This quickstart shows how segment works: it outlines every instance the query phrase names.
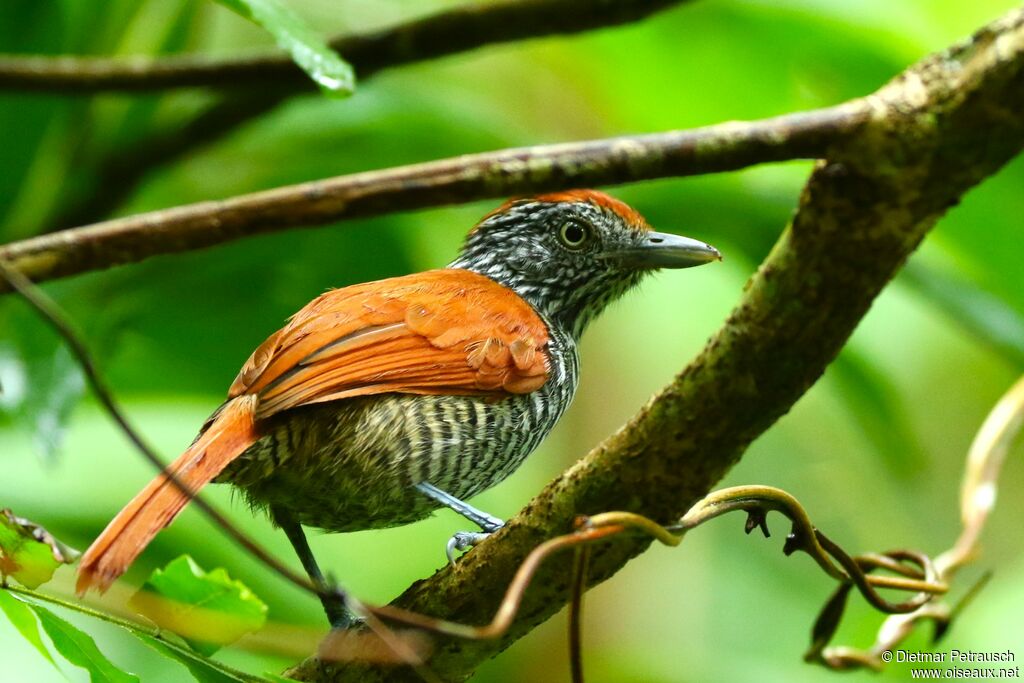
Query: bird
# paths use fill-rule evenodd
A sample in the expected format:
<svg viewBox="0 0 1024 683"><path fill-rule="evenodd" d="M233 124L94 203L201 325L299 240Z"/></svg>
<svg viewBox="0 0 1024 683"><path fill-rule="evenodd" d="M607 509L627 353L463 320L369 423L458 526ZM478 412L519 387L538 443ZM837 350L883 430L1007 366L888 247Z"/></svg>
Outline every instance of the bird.
<svg viewBox="0 0 1024 683"><path fill-rule="evenodd" d="M508 477L551 431L573 399L580 376L579 341L589 323L611 303L659 268L688 268L722 259L716 248L695 239L654 231L637 210L601 191L578 189L510 199L486 216L469 232L456 259L443 268L330 290L311 301L252 353L228 390L227 400L209 417L190 446L115 516L83 555L78 570L77 591L106 590L207 483L230 483L286 534L314 585L327 585L306 540L303 525L335 533L390 527L416 522L447 506L481 528L456 534L448 542L447 553L471 548L503 525L502 521L464 502ZM356 620L343 601L320 594L330 625L346 629Z"/></svg>

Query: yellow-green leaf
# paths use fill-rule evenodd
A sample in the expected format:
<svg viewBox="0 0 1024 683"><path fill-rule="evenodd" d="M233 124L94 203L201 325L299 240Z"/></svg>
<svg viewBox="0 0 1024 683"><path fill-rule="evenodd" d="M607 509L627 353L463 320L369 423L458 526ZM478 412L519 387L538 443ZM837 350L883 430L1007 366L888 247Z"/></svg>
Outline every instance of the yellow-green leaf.
<svg viewBox="0 0 1024 683"><path fill-rule="evenodd" d="M0 582L6 584L8 578L12 578L25 587L33 589L50 580L55 570L62 564L74 562L79 555L77 551L61 543L42 527L28 520L16 516L7 508L0 510Z"/></svg>
<svg viewBox="0 0 1024 683"><path fill-rule="evenodd" d="M223 645L233 642L243 635L261 628L266 621L267 607L243 582L232 579L222 567L205 573L188 555L175 559L162 569L155 570L139 592L134 595L129 604L145 616L161 626L180 635L198 652L209 656Z"/></svg>

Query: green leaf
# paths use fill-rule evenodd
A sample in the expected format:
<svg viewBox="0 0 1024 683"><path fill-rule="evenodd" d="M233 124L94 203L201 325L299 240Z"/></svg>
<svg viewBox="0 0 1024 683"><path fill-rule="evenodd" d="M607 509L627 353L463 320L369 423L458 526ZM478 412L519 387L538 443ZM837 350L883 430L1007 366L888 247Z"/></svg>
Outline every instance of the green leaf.
<svg viewBox="0 0 1024 683"><path fill-rule="evenodd" d="M41 602L55 604L63 608L117 625L163 656L186 666L194 678L201 683L235 683L259 680L259 679L207 658L184 645L164 637L148 628L120 618L101 613L73 602L29 590L0 590L0 608L7 612L12 622L34 646L56 666L55 662L40 636L36 619L31 611Z"/></svg>
<svg viewBox="0 0 1024 683"><path fill-rule="evenodd" d="M327 94L340 97L351 95L355 86L355 78L353 68L346 62L294 12L279 0L216 0L223 5L262 27L272 34L277 44L289 53L293 61L309 75Z"/></svg>
<svg viewBox="0 0 1024 683"><path fill-rule="evenodd" d="M61 543L42 527L27 520L16 516L8 509L1 509L0 514L0 582L6 583L9 576L25 587L33 589L50 580L54 572L60 565L73 562L80 556L77 551Z"/></svg>
<svg viewBox="0 0 1024 683"><path fill-rule="evenodd" d="M291 678L284 676L271 672L265 672L263 675L264 678L272 683L296 683L296 679Z"/></svg>
<svg viewBox="0 0 1024 683"><path fill-rule="evenodd" d="M154 571L141 590L132 597L129 604L155 623L182 636L196 651L208 656L225 644L231 643L243 635L261 628L266 621L267 607L243 582L231 579L222 567L206 573L191 557L185 555L175 559L163 568Z"/></svg>
<svg viewBox="0 0 1024 683"><path fill-rule="evenodd" d="M132 632L141 641L159 653L184 665L199 683L236 683L244 680L227 673L217 668L198 654L190 656L155 637L137 632Z"/></svg>
<svg viewBox="0 0 1024 683"><path fill-rule="evenodd" d="M40 636L38 623L31 609L23 602L15 598L6 590L0 589L0 611L4 612L11 623L32 646L45 658L57 667L56 662Z"/></svg>
<svg viewBox="0 0 1024 683"><path fill-rule="evenodd" d="M68 662L89 672L91 683L139 683L138 677L117 667L99 651L94 641L90 636L41 605L18 598L35 613L40 623L56 649Z"/></svg>

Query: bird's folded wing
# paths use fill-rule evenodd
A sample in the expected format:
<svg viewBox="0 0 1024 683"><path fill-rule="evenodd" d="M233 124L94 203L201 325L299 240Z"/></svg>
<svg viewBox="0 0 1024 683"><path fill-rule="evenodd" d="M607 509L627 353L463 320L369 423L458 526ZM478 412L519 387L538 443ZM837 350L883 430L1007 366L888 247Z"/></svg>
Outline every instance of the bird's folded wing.
<svg viewBox="0 0 1024 683"><path fill-rule="evenodd" d="M462 270L437 270L334 290L321 295L296 314L287 325L264 342L247 361L229 391L231 397L252 393L258 396L257 419L299 406L356 396L385 393L491 395L528 393L542 386L548 375L548 333L545 323L530 305L510 290L481 275Z"/></svg>

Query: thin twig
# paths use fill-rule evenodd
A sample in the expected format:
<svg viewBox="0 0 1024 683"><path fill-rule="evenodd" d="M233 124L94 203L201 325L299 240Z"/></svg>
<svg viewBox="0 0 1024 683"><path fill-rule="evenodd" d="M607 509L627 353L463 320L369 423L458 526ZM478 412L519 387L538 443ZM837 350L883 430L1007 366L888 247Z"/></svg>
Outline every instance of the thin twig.
<svg viewBox="0 0 1024 683"><path fill-rule="evenodd" d="M865 102L857 100L838 106L751 122L733 122L697 129L496 151L350 175L284 187L213 202L205 202L128 217L40 236L0 247L0 257L36 282L142 260L153 255L192 250L250 236L343 220L540 191L622 183L661 177L694 175L743 168L757 163L822 157L831 145L857 131L871 111Z"/></svg>
<svg viewBox="0 0 1024 683"><path fill-rule="evenodd" d="M158 640L167 647L175 651L178 655L198 662L215 669L232 678L253 683L262 683L262 679L212 659L204 657L187 647L182 646L171 640L163 638L159 629L145 626L134 621L91 608L77 602L15 586L8 586L2 589L37 600L43 601L120 627L133 633L147 636Z"/></svg>
<svg viewBox="0 0 1024 683"><path fill-rule="evenodd" d="M538 546L530 553L517 570L513 580L505 591L504 598L490 622L483 626L474 626L440 619L387 605L377 606L364 603L364 608L382 618L451 636L473 640L486 640L500 637L507 631L517 614L525 593L537 571L550 556L568 548L605 539L619 534L626 530L625 526L614 525L597 528L590 528L548 540Z"/></svg>
<svg viewBox="0 0 1024 683"><path fill-rule="evenodd" d="M946 587L924 570L921 580L871 576L833 541L819 542L823 535L816 532L805 510L793 496L777 488L764 486L740 486L717 491L695 504L679 523L665 527L639 514L617 511L579 518L577 531L547 540L535 548L519 567L491 621L483 626L474 626L440 619L390 606L362 605L366 613L388 620L450 636L474 640L498 639L505 634L519 610L525 593L540 567L553 555L569 548L584 553L589 545L631 532L642 534L669 546L678 546L687 532L727 512L742 511L764 516L770 511L780 512L792 521L798 538L806 538L809 542L799 542L799 549L804 550L830 575L844 585L853 585L880 611L891 613L906 610L906 603L891 603L876 596L875 587L917 592L930 598L945 592ZM889 560L879 560L879 554L869 554L865 563L868 570L887 568L891 562L910 559L925 567L931 564L924 556L911 551L897 550L884 554ZM581 570L585 578L587 555L583 554L574 563L572 595L581 597L586 584L579 579ZM581 605L574 597L575 614L570 613L571 633L578 631ZM578 633L569 640L576 641L574 658L579 654ZM834 557L844 569L839 569L830 561ZM573 669L583 671L577 663Z"/></svg>
<svg viewBox="0 0 1024 683"><path fill-rule="evenodd" d="M952 547L930 563L933 577L923 577L925 581L932 580L942 583L950 583L958 571L978 556L980 537L995 503L999 474L1010 446L1024 424L1024 377L1021 377L1003 396L989 414L971 445L966 461L960 496L962 531ZM842 646L812 648L808 655L810 659L835 669L863 668L883 669L882 653L893 650L914 633L918 624L928 621L936 622L936 639L945 633L954 617L961 612L988 580L989 574L985 574L954 607L942 602L926 602L912 612L890 616L880 627L874 645L865 650Z"/></svg>
<svg viewBox="0 0 1024 683"><path fill-rule="evenodd" d="M336 36L329 44L355 67L361 79L369 74L388 67L450 55L489 45L562 34L571 34L637 21L687 0L502 0L483 4L473 3L402 23L394 27L353 35ZM176 88L209 88L235 90L240 88L271 89L279 96L298 91L314 91L311 82L285 53L279 51L217 59L198 55L102 58L73 56L44 56L0 55L0 89L54 92L61 94L86 94L110 91L144 92Z"/></svg>
<svg viewBox="0 0 1024 683"><path fill-rule="evenodd" d="M794 529L791 538L800 544L793 549L805 550L830 577L840 580L846 579L849 575L835 564L821 542L823 535L817 533L803 509L792 495L773 487L755 485L728 488L713 492L696 504L683 516L678 525L680 530L685 531L696 527L715 517L738 510L758 515L757 520L759 525L763 524L763 517L769 509L782 513L792 520Z"/></svg>
<svg viewBox="0 0 1024 683"><path fill-rule="evenodd" d="M424 658L416 651L412 645L393 631L385 624L370 610L364 608L361 603L350 607L359 616L363 618L366 625L373 637L377 638L390 652L396 656L399 662L408 666L426 683L440 683L441 679L424 662ZM332 639L337 635L343 638L347 636L357 637L364 635L362 631L351 630L338 632L332 629L328 636L321 644L321 653L330 653Z"/></svg>
<svg viewBox="0 0 1024 683"><path fill-rule="evenodd" d="M589 546L581 546L575 551L568 619L568 634L570 669L572 683L584 683L582 640L582 619L583 601L586 588L587 566L589 561L590 551Z"/></svg>
<svg viewBox="0 0 1024 683"><path fill-rule="evenodd" d="M136 61L63 64L51 62L9 63L8 84L24 88L45 89L58 88L62 92L82 92L118 87L133 89L194 85L234 87L252 86L218 99L187 122L152 132L109 154L93 171L92 191L81 194L83 198L66 206L45 232L94 222L106 217L129 197L148 174L186 156L278 106L292 95L309 91L310 81L284 57L269 56L203 64L190 57L176 57L177 61L141 64ZM383 30L335 39L330 44L354 66L361 84L380 70L469 51L485 46L560 34L571 34L641 20L651 14L688 0L499 0L494 2L469 4ZM93 71L84 78L81 66Z"/></svg>
<svg viewBox="0 0 1024 683"><path fill-rule="evenodd" d="M980 536L996 501L998 478L1010 446L1019 434L1024 423L1024 375L1001 398L987 417L972 443L969 450L960 494L962 532L951 549L939 557L936 562L941 572L951 575L976 555Z"/></svg>
<svg viewBox="0 0 1024 683"><path fill-rule="evenodd" d="M899 550L888 553L894 560L908 560L918 562L925 572L925 582L890 577L884 580L883 585L879 585L879 580L865 571L872 571L880 567L871 563L865 568L854 558L849 556L837 545L820 532L816 532L818 543L838 562L850 579L871 605L881 611L889 613L905 613L912 612L931 600L933 595L947 592L947 587L938 581L931 560L922 554ZM909 586L918 593L904 602L894 603L887 600L878 593L875 586L889 588L899 586Z"/></svg>
<svg viewBox="0 0 1024 683"><path fill-rule="evenodd" d="M44 293L23 275L0 259L0 275L66 342L79 364L94 393L105 410L138 451L178 489L190 496L192 502L244 549L278 575L295 585L313 594L340 595L337 591L314 586L307 578L293 571L241 531L223 515L203 499L197 496L164 465L159 457L131 424L113 397L84 343L68 322L59 307Z"/></svg>
<svg viewBox="0 0 1024 683"><path fill-rule="evenodd" d="M755 485L726 488L712 493L691 508L675 528L686 531L727 512L742 510L753 516L758 526L763 526L765 515L770 511L781 512L793 522L793 530L787 539L784 551L789 554L796 550L805 551L830 576L842 582L852 582L873 607L888 614L912 611L931 599L934 595L944 593L947 588L936 579L931 560L919 553L896 549L882 555L870 554L861 559L849 556L842 548L813 526L805 510L791 494L773 487ZM901 561L913 561L921 567L921 571L901 567L897 572L913 578L871 576L864 570L885 569ZM876 588L890 588L918 592L916 596L905 602L895 603L886 600L877 592Z"/></svg>

